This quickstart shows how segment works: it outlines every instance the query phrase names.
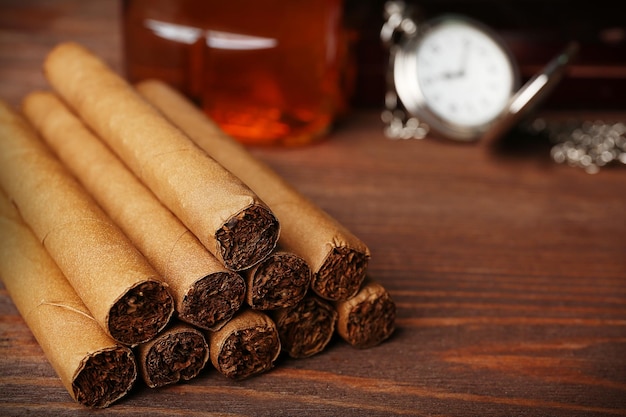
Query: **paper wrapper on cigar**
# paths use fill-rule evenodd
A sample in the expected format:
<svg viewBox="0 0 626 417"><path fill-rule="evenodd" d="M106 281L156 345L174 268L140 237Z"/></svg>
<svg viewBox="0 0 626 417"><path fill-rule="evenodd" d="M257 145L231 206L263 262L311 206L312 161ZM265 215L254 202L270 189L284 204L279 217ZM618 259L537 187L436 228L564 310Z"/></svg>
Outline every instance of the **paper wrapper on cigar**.
<svg viewBox="0 0 626 417"><path fill-rule="evenodd" d="M292 358L306 358L323 351L330 341L334 333L338 315L334 307L328 302L313 294L309 294L300 302L294 306L277 310L271 313L277 327L281 342L282 350L287 352Z"/></svg>
<svg viewBox="0 0 626 417"><path fill-rule="evenodd" d="M128 239L97 205L38 138L33 130L24 119L4 104L0 102L0 184L11 201L15 203L22 217L50 254L98 323L116 340L131 345L149 340L165 327L174 311L172 298L156 272Z"/></svg>
<svg viewBox="0 0 626 417"><path fill-rule="evenodd" d="M251 308L259 310L273 310L293 306L302 300L306 294L311 282L311 271L305 261L300 257L292 253L281 250L277 250L245 273L247 281L246 301Z"/></svg>
<svg viewBox="0 0 626 417"><path fill-rule="evenodd" d="M216 332L209 332L210 358L213 365L220 373L232 379L241 380L270 370L281 351L281 346L278 333L274 322L265 313L254 310L242 310L221 329Z"/></svg>
<svg viewBox="0 0 626 417"><path fill-rule="evenodd" d="M82 184L115 223L119 226L154 267L168 285L175 302L178 318L202 328L216 330L231 318L243 303L246 289L245 282L241 276L225 268L197 239L128 169L54 94L45 92L33 92L24 99L23 110L26 116L63 163Z"/></svg>
<svg viewBox="0 0 626 417"><path fill-rule="evenodd" d="M139 97L135 90L97 57L84 48L74 43L65 43L53 48L44 63L44 72L49 82L64 100L81 118L120 158L134 173L198 238L208 249L231 270L244 270L266 257L274 247L279 237L279 225L275 216L257 196L237 178L195 146L188 137L166 120L161 114Z"/></svg>
<svg viewBox="0 0 626 417"><path fill-rule="evenodd" d="M97 408L106 407L126 395L134 383L137 373L134 355L128 347L119 344L109 337L91 315L53 260L4 195L0 192L0 276L11 298L65 387L75 401L85 406Z"/></svg>
<svg viewBox="0 0 626 417"><path fill-rule="evenodd" d="M357 292L365 277L365 273L370 254L367 246L333 218L316 206L283 180L280 176L252 155L240 144L226 135L196 107L173 89L158 81L146 81L136 86L138 92L157 108L213 158L237 176L268 204L281 222L281 233L280 246L302 257L309 265L313 273L312 288L321 297L332 300L346 300Z"/></svg>
<svg viewBox="0 0 626 417"><path fill-rule="evenodd" d="M386 289L377 282L366 282L356 296L346 301L337 303L336 307L338 314L337 332L343 339L355 348L369 348L377 345L391 336L395 328L396 306Z"/></svg>
<svg viewBox="0 0 626 417"><path fill-rule="evenodd" d="M197 376L207 363L209 355L209 348L204 334L192 326L184 323L175 323L150 341L139 346L137 356L140 372L145 383L151 388L156 388L175 383L189 380Z"/></svg>

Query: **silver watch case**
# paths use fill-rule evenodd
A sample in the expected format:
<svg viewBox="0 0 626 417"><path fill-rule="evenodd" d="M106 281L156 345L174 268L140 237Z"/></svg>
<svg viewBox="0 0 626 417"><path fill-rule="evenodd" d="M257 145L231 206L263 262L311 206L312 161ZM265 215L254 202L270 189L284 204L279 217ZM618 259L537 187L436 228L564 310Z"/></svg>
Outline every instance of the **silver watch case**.
<svg viewBox="0 0 626 417"><path fill-rule="evenodd" d="M468 17L457 15L444 15L418 25L417 31L412 34L404 36L396 46L394 56L392 57L394 89L406 111L420 120L428 124L435 134L448 138L461 141L477 141L484 133L488 131L499 117L507 112L508 108L503 108L501 114L484 123L470 126L455 124L443 119L433 112L425 98L420 87L416 65L416 55L425 36L430 31L442 25L459 22L472 26L494 40L496 44L508 58L512 75L513 83L510 94L513 95L520 85L518 67L512 54L504 42L497 33L485 25Z"/></svg>
<svg viewBox="0 0 626 417"><path fill-rule="evenodd" d="M560 81L567 66L577 55L579 46L577 42L571 42L538 73L519 88L520 83L519 70L513 55L505 43L495 31L482 23L465 16L457 15L445 15L417 25L417 30L403 33L399 40L392 47L393 53L390 57L390 63L393 86L397 96L408 113L428 125L435 134L451 139L462 141L475 141L479 139L492 140L502 136L522 120L542 102ZM509 100L502 112L491 120L481 124L472 126L458 125L442 119L429 106L422 93L417 76L416 63L416 54L426 34L440 25L457 21L470 25L481 31L494 40L508 58L514 82ZM392 32L387 29L384 37L388 42L392 37Z"/></svg>

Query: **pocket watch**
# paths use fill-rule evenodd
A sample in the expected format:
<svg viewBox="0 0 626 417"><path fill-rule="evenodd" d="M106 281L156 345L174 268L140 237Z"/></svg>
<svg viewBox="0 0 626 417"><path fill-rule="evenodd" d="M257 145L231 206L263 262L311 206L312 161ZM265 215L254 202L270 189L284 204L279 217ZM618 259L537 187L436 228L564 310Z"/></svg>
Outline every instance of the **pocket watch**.
<svg viewBox="0 0 626 417"><path fill-rule="evenodd" d="M516 123L519 117L561 77L562 69L569 60L561 56L546 67L541 77L536 76L520 89L519 70L512 54L496 32L480 22L461 15L443 15L417 25L410 16L404 3L400 1L391 1L386 4L386 21L381 30L381 39L389 48L388 91L385 98L386 109L383 113L383 119L387 124L386 133L388 137L422 138L431 133L436 136L463 141L474 141L486 136L500 136Z"/></svg>

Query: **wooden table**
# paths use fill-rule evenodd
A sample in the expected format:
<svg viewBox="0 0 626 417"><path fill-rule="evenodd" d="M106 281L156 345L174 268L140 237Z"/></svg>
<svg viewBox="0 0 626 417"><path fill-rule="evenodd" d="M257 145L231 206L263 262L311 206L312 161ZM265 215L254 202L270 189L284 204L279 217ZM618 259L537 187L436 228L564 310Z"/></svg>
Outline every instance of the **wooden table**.
<svg viewBox="0 0 626 417"><path fill-rule="evenodd" d="M369 275L389 289L398 307L397 331L391 339L373 349L357 350L336 338L322 354L301 361L281 357L273 371L241 382L230 381L210 368L193 381L152 391L139 383L125 399L96 414L100 416L244 415L261 416L386 416L390 415L563 416L626 415L626 166L605 169L595 175L550 161L546 144L519 143L508 146L462 145L429 139L421 141L392 141L384 138L377 111L354 111L324 142L314 146L292 149L253 149L254 153L365 241L373 251ZM93 49L117 69L122 69L118 6L116 2L68 0L54 2L11 0L0 5L0 97L16 106L27 92L46 87L40 68L46 52L58 41L73 39ZM0 285L0 416L43 415L84 416L92 413L71 400L5 291ZM609 116L626 118L626 111Z"/></svg>

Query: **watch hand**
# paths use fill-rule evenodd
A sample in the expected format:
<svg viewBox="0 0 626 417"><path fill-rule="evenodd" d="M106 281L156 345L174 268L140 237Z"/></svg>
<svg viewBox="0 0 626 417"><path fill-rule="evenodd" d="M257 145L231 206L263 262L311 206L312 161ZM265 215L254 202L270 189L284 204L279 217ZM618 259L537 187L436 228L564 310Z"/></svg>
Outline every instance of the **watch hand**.
<svg viewBox="0 0 626 417"><path fill-rule="evenodd" d="M448 72L442 73L442 78L447 79L453 79L461 77L463 74L464 76L464 71L456 71L452 72Z"/></svg>
<svg viewBox="0 0 626 417"><path fill-rule="evenodd" d="M465 75L469 56L470 41L466 39L463 42L463 48L461 56L459 68L455 71L451 71L442 73L442 78L447 79L454 79L462 77Z"/></svg>
<svg viewBox="0 0 626 417"><path fill-rule="evenodd" d="M464 39L463 42L463 48L460 62L459 69L453 74L455 74L459 77L465 75L468 60L469 56L470 42L468 39Z"/></svg>

